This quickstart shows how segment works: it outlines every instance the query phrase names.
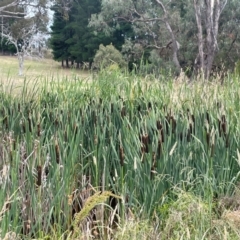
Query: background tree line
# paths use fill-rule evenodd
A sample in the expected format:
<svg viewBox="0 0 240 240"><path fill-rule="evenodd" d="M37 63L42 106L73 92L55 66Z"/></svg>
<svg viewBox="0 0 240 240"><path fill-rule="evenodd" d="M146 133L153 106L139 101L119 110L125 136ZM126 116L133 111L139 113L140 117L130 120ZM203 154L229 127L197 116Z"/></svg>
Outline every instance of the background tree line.
<svg viewBox="0 0 240 240"><path fill-rule="evenodd" d="M51 8L54 12L53 21L50 43L53 53L54 60L61 61L63 66L69 67L74 64L78 67L86 62L89 63L89 67L91 68L96 52L100 44L107 45L112 44L119 50L121 50L125 40L129 36L133 35L133 31L129 23L118 23L111 20L109 24L113 30L110 34L106 34L103 30L96 32L95 28L89 26L89 20L91 19L91 15L100 13L101 9L101 1L97 0L96 1L86 0L77 0L71 2L70 10L66 13L63 9L62 3L57 3Z"/></svg>
<svg viewBox="0 0 240 240"><path fill-rule="evenodd" d="M86 62L91 67L100 44L105 46L111 44L121 52L130 69L134 67L143 72L159 74L163 72L170 72L178 74L183 70L189 77L202 72L207 79L213 72L223 72L227 70L233 70L239 58L240 38L239 40L240 4L239 0L207 0L203 1L197 0L174 0L170 1L164 0L130 0L122 1L114 0L110 1L106 0L56 0L52 2L45 0L32 1L12 0L4 0L0 5L0 17L6 22L11 22L21 17L21 11L16 11L16 7L26 9L26 6L41 6L45 11L50 5L54 13L49 44L52 49L54 59L69 67L73 64L77 67ZM14 46L7 46L8 41L6 35L1 37L0 51L14 51ZM48 20L42 22L42 29L49 24ZM35 19L43 19L39 14L36 10Z"/></svg>

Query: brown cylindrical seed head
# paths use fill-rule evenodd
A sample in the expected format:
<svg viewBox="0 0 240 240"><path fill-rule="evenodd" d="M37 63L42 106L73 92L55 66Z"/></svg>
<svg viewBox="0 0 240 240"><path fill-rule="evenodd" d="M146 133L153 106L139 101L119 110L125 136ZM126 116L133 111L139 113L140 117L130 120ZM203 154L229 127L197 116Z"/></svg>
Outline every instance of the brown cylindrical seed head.
<svg viewBox="0 0 240 240"><path fill-rule="evenodd" d="M126 115L126 111L125 107L122 107L121 114L121 116L123 119Z"/></svg>
<svg viewBox="0 0 240 240"><path fill-rule="evenodd" d="M32 132L32 122L30 116L28 118L29 132Z"/></svg>
<svg viewBox="0 0 240 240"><path fill-rule="evenodd" d="M226 120L226 116L224 115L222 115L222 122L224 122L225 124Z"/></svg>
<svg viewBox="0 0 240 240"><path fill-rule="evenodd" d="M218 127L219 135L221 138L222 133L221 126L221 120L218 119Z"/></svg>
<svg viewBox="0 0 240 240"><path fill-rule="evenodd" d="M225 144L225 147L228 148L230 144L229 135L229 134L225 136L226 138L225 142L226 140Z"/></svg>
<svg viewBox="0 0 240 240"><path fill-rule="evenodd" d="M121 145L119 149L120 159L120 163L123 168L124 162L124 157L125 157L123 148Z"/></svg>
<svg viewBox="0 0 240 240"><path fill-rule="evenodd" d="M225 137L226 137L227 131L227 129L226 122L222 122L221 127L222 125L222 131Z"/></svg>
<svg viewBox="0 0 240 240"><path fill-rule="evenodd" d="M37 183L36 181L37 186L41 186L41 182L42 172L42 166L37 166Z"/></svg>
<svg viewBox="0 0 240 240"><path fill-rule="evenodd" d="M210 113L206 112L206 118L209 125L210 123L210 119L209 114Z"/></svg>
<svg viewBox="0 0 240 240"><path fill-rule="evenodd" d="M55 149L56 163L59 164L60 160L60 151L59 146L57 142L57 140L55 144Z"/></svg>
<svg viewBox="0 0 240 240"><path fill-rule="evenodd" d="M160 130L162 129L162 125L160 121L158 120L157 119L156 126L157 124L157 129Z"/></svg>
<svg viewBox="0 0 240 240"><path fill-rule="evenodd" d="M191 134L190 129L188 129L187 134L187 142L190 142L191 140Z"/></svg>
<svg viewBox="0 0 240 240"><path fill-rule="evenodd" d="M208 132L207 131L206 136L207 145L210 146L210 133Z"/></svg>
<svg viewBox="0 0 240 240"><path fill-rule="evenodd" d="M41 126L39 122L37 125L37 136L40 137L41 135Z"/></svg>
<svg viewBox="0 0 240 240"><path fill-rule="evenodd" d="M171 116L172 122L172 133L175 133L176 129L176 121L173 116L172 118Z"/></svg>

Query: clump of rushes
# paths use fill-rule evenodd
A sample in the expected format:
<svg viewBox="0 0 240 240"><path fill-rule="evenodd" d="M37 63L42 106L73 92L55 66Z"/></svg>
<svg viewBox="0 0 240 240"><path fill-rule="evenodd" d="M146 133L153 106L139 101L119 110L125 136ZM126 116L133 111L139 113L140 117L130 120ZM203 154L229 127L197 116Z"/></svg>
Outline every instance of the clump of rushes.
<svg viewBox="0 0 240 240"><path fill-rule="evenodd" d="M119 214L119 227L124 220L128 210L132 210L136 221L142 217L150 219L157 217L160 208L169 209L165 204L172 204L170 199L174 199L173 186L191 189L204 199L206 205L211 201L212 193L220 195L231 193L231 189L238 179L239 170L238 161L238 149L240 109L239 104L239 91L240 81L229 85L232 91L223 85L221 95L216 90L216 96L209 91L207 82L199 88L198 84L170 86L165 82L152 83L129 77L118 78L118 76L107 78L100 81L91 81L79 87L81 83L76 81L61 81L59 85L63 91L53 82L51 90L46 89L44 94L40 93L34 104L21 97L17 99L8 96L4 98L0 92L2 116L0 126L3 135L0 141L0 171L3 175L3 167L9 169L10 173L5 172L6 184L1 184L0 202L4 202L6 196L11 196L18 189L9 210L0 222L1 236L12 229L18 229L23 222L31 221L29 236L21 236L25 238L32 236L36 239L44 238L44 234L49 234L51 239L61 236L71 227L73 217L78 212L83 211L76 222L76 228L86 239L98 225L99 239L111 239L112 235L104 236L104 224L115 233L115 229L110 222ZM118 202L110 207L94 208L86 211L88 201L94 190L87 194L83 189L112 189L117 194L129 197L122 203ZM191 224L197 222L192 220L172 237L168 235L166 239L176 239L181 236L187 237L185 229L191 229ZM3 137L11 131L16 141L16 147ZM75 197L68 200L72 207L68 206L66 194L73 191ZM37 151L32 147L38 135L39 145ZM217 232L209 228L202 230L204 222L199 229L204 232ZM214 102L225 103L220 109L216 109ZM198 239L205 235L198 234L187 238ZM29 116L31 120L32 133L28 132ZM62 164L64 160L64 168L53 169L58 164ZM220 138L215 136L215 126L218 127ZM164 218L161 218L161 229L165 229ZM27 204L24 198L28 194L31 204ZM44 187L44 191L35 191L37 186L39 190ZM118 99L119 93L125 100ZM56 118L59 123L56 128L55 122ZM93 164L89 159L94 156ZM95 198L102 197L100 192ZM27 109L32 109L30 116ZM181 94L177 91L181 87ZM44 166L42 159L46 159ZM12 162L8 161L11 156ZM77 238L81 237L79 232ZM19 125L20 120L23 124Z"/></svg>

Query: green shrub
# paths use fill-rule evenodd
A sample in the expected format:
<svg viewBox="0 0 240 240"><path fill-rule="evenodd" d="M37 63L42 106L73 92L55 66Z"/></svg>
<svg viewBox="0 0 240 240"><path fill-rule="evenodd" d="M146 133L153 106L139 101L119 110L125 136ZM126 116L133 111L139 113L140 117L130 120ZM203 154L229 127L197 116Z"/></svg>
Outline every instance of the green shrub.
<svg viewBox="0 0 240 240"><path fill-rule="evenodd" d="M235 74L239 76L240 76L240 60L236 62L235 65Z"/></svg>
<svg viewBox="0 0 240 240"><path fill-rule="evenodd" d="M111 68L110 66L114 65L115 67L116 65L120 67L120 68L124 68L127 66L127 62L124 59L122 55L112 44L105 46L104 46L101 44L100 43L99 49L96 54L94 58L94 62L93 64L94 68L98 69L98 70L102 68L102 69Z"/></svg>

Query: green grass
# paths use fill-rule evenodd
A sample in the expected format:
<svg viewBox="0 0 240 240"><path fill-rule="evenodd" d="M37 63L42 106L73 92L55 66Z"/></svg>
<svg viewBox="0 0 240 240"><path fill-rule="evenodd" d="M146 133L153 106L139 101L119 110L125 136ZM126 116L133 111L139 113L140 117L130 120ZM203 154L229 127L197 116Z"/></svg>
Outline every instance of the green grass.
<svg viewBox="0 0 240 240"><path fill-rule="evenodd" d="M101 239L239 239L238 197L239 167L239 137L240 133L239 78L235 76L228 76L223 85L219 81L187 83L183 81L147 81L135 75L113 71L101 71L91 82L84 78L69 76L55 79L39 77L41 84L34 88L29 88L29 81L35 82L27 77L18 94L12 94L15 90L13 85L9 92L3 86L0 96L0 129L1 133L0 150L1 191L0 196L0 226L2 238L8 233L14 233L21 238L28 239L63 239L90 239L94 236Z"/></svg>
<svg viewBox="0 0 240 240"><path fill-rule="evenodd" d="M23 76L18 76L18 60L16 56L0 56L1 65L0 68L0 83L2 84L6 91L10 91L12 93L19 93L22 91L22 87L26 85L30 89L43 85L44 82L55 81L61 81L67 79L80 79L78 78L84 79L87 81L91 81L91 76L88 71L84 70L79 71L79 70L71 68L67 69L68 68L62 68L60 63L56 62L51 59L42 59L36 60L27 58L24 63L24 72Z"/></svg>

